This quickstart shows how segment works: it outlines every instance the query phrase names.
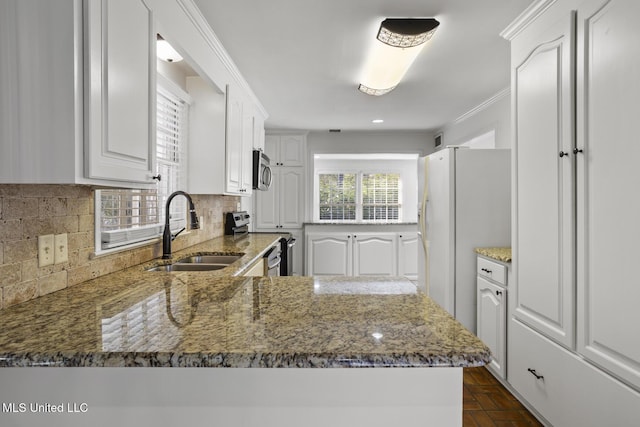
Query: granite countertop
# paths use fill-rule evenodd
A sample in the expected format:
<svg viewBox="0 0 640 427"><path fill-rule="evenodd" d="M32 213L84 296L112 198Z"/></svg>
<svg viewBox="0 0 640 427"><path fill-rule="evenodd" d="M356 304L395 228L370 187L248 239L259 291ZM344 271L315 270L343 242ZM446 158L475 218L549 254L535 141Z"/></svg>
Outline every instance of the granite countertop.
<svg viewBox="0 0 640 427"><path fill-rule="evenodd" d="M3 310L0 314L0 366L247 367L290 367L294 368L480 366L490 361L490 349L406 279L373 277L248 277L237 275L279 239L278 235L255 234L239 242L224 237L182 251L175 256L212 251L248 254L227 269L209 272L144 272L150 264L130 268Z"/></svg>
<svg viewBox="0 0 640 427"><path fill-rule="evenodd" d="M510 247L478 247L480 248L475 248L475 252L486 257L496 260L508 263L512 261L512 255Z"/></svg>

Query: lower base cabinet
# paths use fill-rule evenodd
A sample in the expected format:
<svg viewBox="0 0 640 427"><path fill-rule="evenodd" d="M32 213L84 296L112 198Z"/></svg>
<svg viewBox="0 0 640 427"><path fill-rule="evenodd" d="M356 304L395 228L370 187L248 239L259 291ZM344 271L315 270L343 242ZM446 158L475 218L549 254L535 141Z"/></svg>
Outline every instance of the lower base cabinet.
<svg viewBox="0 0 640 427"><path fill-rule="evenodd" d="M334 233L306 233L307 255L307 275L384 276L393 276L404 275L410 279L417 277L417 252L417 234L404 232L354 232L338 232ZM408 257L411 261L405 262Z"/></svg>
<svg viewBox="0 0 640 427"><path fill-rule="evenodd" d="M518 394L522 397L549 423L555 427L566 427L637 426L640 419L640 394L592 365L574 353L568 351L513 318L509 324L509 366L508 381Z"/></svg>
<svg viewBox="0 0 640 427"><path fill-rule="evenodd" d="M502 379L506 379L506 321L507 317L506 312L507 289L503 287L491 282L484 278L478 276L477 281L477 336L491 349L492 359L487 368Z"/></svg>

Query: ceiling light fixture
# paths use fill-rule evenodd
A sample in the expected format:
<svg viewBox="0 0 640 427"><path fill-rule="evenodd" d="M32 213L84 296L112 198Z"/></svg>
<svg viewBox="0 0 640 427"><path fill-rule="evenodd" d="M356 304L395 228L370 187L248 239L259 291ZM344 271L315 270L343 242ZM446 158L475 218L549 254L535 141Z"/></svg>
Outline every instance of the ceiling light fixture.
<svg viewBox="0 0 640 427"><path fill-rule="evenodd" d="M183 61L183 57L172 47L170 43L165 40L160 34L157 34L157 57L162 60L169 63Z"/></svg>
<svg viewBox="0 0 640 427"><path fill-rule="evenodd" d="M384 122L384 120L382 119L374 119L373 118L372 123L376 124L380 124Z"/></svg>
<svg viewBox="0 0 640 427"><path fill-rule="evenodd" d="M439 24L438 20L431 18L387 18L381 24L373 50L369 54L361 82L358 88L361 92L375 96L383 95L393 90L403 77L428 40L430 40Z"/></svg>

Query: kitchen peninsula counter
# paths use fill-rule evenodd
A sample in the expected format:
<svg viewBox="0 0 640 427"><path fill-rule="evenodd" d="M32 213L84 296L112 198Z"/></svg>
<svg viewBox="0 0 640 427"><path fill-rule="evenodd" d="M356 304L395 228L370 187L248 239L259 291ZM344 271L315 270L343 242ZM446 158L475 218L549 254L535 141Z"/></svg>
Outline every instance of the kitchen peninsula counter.
<svg viewBox="0 0 640 427"><path fill-rule="evenodd" d="M209 272L147 272L148 267L164 262L159 260L115 273L0 311L0 385L0 398L5 408L17 409L0 415L0 423L10 425L57 426L112 425L112 419L136 419L141 426L167 425L168 419L201 425L205 420L216 420L216 425L235 426L260 425L264 427L386 425L399 422L408 427L422 426L427 419L435 425L462 427L462 367L484 366L491 359L488 347L406 279L383 277L246 277L241 275L277 241L280 235L251 234L240 242L223 237L176 253L175 258L200 253L245 253L243 257L225 269ZM20 403L35 401L69 406L69 401L88 410L84 414L66 413L43 419L38 413L19 413ZM334 368L390 368L404 369L329 369Z"/></svg>
<svg viewBox="0 0 640 427"><path fill-rule="evenodd" d="M0 366L39 366L198 367L279 367L302 368L363 367L458 367L485 365L490 357L488 348L406 279L371 277L267 277L221 276L206 272L147 272L135 267L10 308L0 312Z"/></svg>

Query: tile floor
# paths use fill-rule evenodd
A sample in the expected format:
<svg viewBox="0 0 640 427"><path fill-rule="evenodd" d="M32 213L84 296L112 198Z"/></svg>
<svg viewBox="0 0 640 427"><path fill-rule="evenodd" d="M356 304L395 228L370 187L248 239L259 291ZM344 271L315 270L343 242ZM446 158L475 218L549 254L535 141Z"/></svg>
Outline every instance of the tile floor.
<svg viewBox="0 0 640 427"><path fill-rule="evenodd" d="M481 368L464 368L463 373L463 427L495 427L518 426L543 426L540 422L499 382L483 367Z"/></svg>

